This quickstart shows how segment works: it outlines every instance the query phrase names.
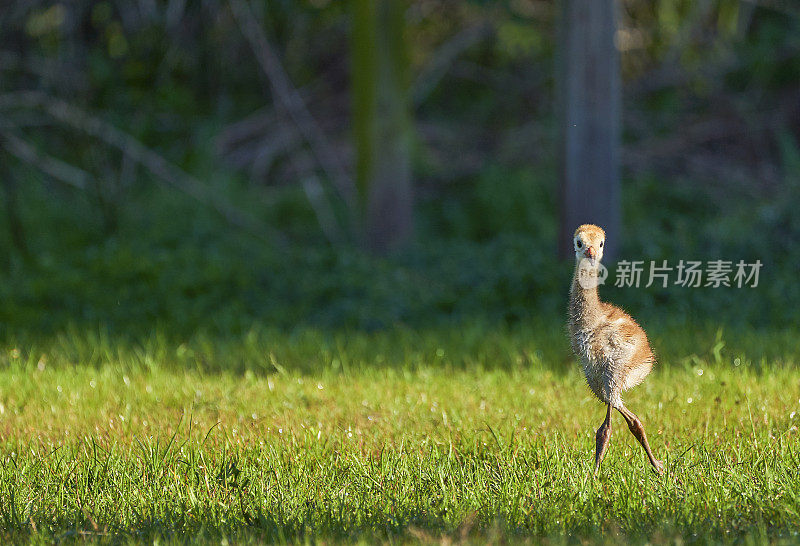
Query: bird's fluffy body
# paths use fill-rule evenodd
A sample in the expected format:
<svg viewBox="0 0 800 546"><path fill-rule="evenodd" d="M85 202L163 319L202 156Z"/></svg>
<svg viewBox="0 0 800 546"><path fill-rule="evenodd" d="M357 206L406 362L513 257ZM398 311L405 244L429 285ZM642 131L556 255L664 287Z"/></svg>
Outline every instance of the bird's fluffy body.
<svg viewBox="0 0 800 546"><path fill-rule="evenodd" d="M588 386L601 401L618 409L622 406L622 393L642 382L652 369L655 359L644 331L632 317L616 306L600 301L598 297L596 283L581 282L581 275L597 276L597 263L602 256L602 242L605 237L603 230L594 225L582 225L576 231L576 258L592 247L599 253L597 259L592 263L584 259L577 260L570 295L568 326L573 350L580 359Z"/></svg>
<svg viewBox="0 0 800 546"><path fill-rule="evenodd" d="M617 408L622 407L621 393L642 382L652 369L654 362L654 357L644 332L634 319L617 307L600 301L592 312L583 312L574 305L580 297L571 297L569 328L573 351L579 356L587 383L594 394L603 402Z"/></svg>

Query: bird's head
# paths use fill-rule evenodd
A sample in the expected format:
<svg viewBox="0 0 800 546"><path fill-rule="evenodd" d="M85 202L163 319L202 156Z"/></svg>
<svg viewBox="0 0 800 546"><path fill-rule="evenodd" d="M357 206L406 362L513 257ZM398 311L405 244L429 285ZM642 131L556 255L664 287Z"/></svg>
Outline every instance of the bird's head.
<svg viewBox="0 0 800 546"><path fill-rule="evenodd" d="M576 262L580 263L584 259L588 259L592 267L596 266L602 258L605 237L605 233L603 229L593 224L585 224L578 227L575 232L573 241L575 253Z"/></svg>

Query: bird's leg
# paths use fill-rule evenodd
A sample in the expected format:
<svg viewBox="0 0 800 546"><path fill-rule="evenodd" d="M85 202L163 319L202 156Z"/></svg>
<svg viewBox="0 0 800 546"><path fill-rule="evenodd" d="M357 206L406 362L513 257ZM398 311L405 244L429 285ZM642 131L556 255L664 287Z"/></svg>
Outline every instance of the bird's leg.
<svg viewBox="0 0 800 546"><path fill-rule="evenodd" d="M649 445L645 432L644 426L636 415L625 407L621 405L617 409L625 419L631 432L643 447L650 461L656 472L660 474L663 473L664 468L662 463L655 458Z"/></svg>
<svg viewBox="0 0 800 546"><path fill-rule="evenodd" d="M611 421L611 405L608 405L606 418L596 433L596 445L595 468L595 475L598 471L601 463L609 444L612 432Z"/></svg>

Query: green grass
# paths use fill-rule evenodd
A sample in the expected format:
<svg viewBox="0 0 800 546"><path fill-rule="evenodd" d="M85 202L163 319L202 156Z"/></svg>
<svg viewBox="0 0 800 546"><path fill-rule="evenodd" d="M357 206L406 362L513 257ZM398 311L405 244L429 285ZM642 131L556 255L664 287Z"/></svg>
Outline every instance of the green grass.
<svg viewBox="0 0 800 546"><path fill-rule="evenodd" d="M143 340L117 339L103 332L71 332L38 340L9 339L0 355L0 541L47 543L66 541L126 543L417 542L587 542L797 543L800 539L800 376L797 347L792 332L733 332L661 326L650 332L662 363L646 382L625 397L629 407L643 419L656 455L666 462L667 474L657 477L618 415L611 445L599 477L592 478L594 431L603 419L603 407L589 395L559 326L475 324L423 332L405 329L370 334L254 329L239 337L223 339L201 334L179 342L156 335Z"/></svg>

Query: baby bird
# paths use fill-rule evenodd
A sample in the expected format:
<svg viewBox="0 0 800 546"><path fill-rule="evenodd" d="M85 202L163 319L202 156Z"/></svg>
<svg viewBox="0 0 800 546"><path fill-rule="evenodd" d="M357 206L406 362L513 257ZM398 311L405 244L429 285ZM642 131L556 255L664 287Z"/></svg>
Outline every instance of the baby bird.
<svg viewBox="0 0 800 546"><path fill-rule="evenodd" d="M574 245L576 264L570 292L568 326L573 351L580 358L587 383L594 394L607 405L606 418L596 433L595 474L599 468L610 441L612 407L620 412L627 424L630 431L642 446L656 472L663 473L663 465L653 455L642 424L638 417L624 406L621 393L641 383L652 369L655 359L644 331L634 319L618 307L599 300L597 292L599 263L602 258L605 235L605 231L596 225L586 224L578 227L574 235Z"/></svg>

